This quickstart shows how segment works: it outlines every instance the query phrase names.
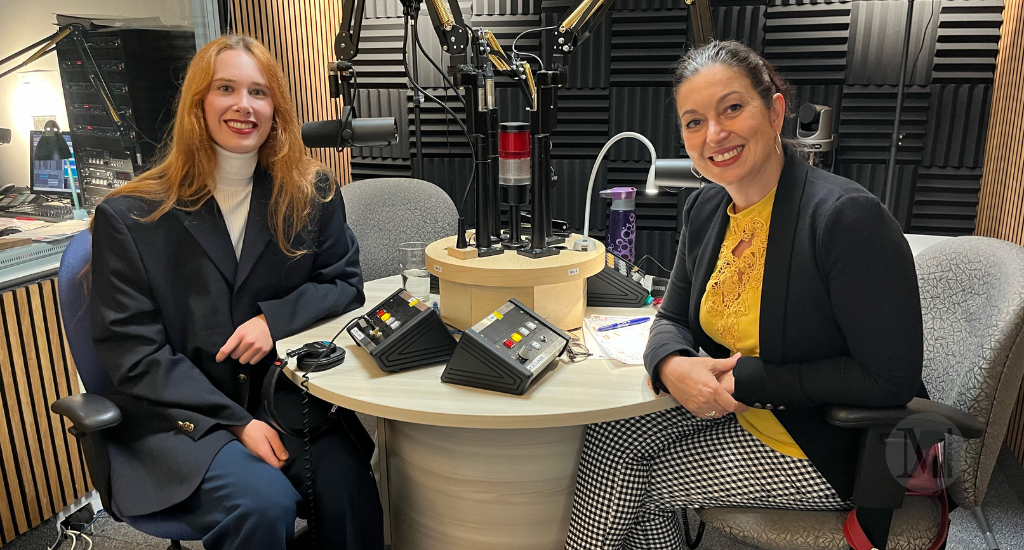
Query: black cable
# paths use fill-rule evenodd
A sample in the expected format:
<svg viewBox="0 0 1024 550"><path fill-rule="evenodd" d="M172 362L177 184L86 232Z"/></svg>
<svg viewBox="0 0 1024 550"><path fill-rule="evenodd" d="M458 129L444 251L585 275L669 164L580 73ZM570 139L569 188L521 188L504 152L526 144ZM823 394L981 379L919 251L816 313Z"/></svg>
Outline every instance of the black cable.
<svg viewBox="0 0 1024 550"><path fill-rule="evenodd" d="M646 255L636 262L635 266L645 271L643 267L644 260L649 260L659 267L662 271L667 273L671 273L671 270L667 269L651 256L650 255Z"/></svg>
<svg viewBox="0 0 1024 550"><path fill-rule="evenodd" d="M928 41L928 34L927 36L928 29L934 17L935 11L934 6L930 10L930 14L922 32L922 37L921 44L917 53L915 56L914 62L908 80L908 85L913 84L913 79L919 59L925 45Z"/></svg>
<svg viewBox="0 0 1024 550"><path fill-rule="evenodd" d="M530 56L536 59L540 65L540 70L545 70L543 61L539 56L526 52L521 52L516 49L516 44L521 37L526 34L532 32L538 32L548 30L552 30L558 28L557 26L551 26L547 27L542 27L528 30L521 33L513 40L512 49L513 54Z"/></svg>
<svg viewBox="0 0 1024 550"><path fill-rule="evenodd" d="M412 30L414 41L423 55L443 79L446 85L452 88L455 92L457 97L465 109L466 106L466 102L462 95L458 93L457 88L447 75L433 59L428 54L423 46L418 34L418 27L415 20L412 20Z"/></svg>
<svg viewBox="0 0 1024 550"><path fill-rule="evenodd" d="M302 408L304 477L304 489L308 502L308 510L307 525L310 531L310 545L314 550L318 549L318 542L316 529L314 475L312 468L311 450L312 438L310 430L309 405L309 372L312 368L302 372L302 380L300 384L302 396L301 404ZM330 349L328 345L314 363L314 367L319 365ZM335 334L329 342L331 344L350 326L353 320ZM289 351L285 354L291 358L300 353Z"/></svg>
<svg viewBox="0 0 1024 550"><path fill-rule="evenodd" d="M421 87L411 78L411 72L408 62L409 36L409 17L406 17L406 21L403 39L403 64L408 80L415 90L419 92L432 101L440 106L456 120L466 137L473 159L473 165L468 184L465 192L460 203L459 210L460 215L465 211L465 201L474 182L476 167L476 152L472 145L473 141L469 132L465 125L457 115L446 105ZM422 148L422 142L417 146Z"/></svg>

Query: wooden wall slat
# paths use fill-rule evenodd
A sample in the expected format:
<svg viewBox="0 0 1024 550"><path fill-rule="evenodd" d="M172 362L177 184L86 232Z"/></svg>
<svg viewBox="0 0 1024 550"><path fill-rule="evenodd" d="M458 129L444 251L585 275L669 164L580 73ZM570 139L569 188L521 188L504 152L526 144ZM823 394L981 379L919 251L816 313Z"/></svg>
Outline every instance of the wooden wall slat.
<svg viewBox="0 0 1024 550"><path fill-rule="evenodd" d="M1024 245L1024 161L1024 131L1024 112L1019 108L1024 102L1024 8L1024 0L1005 0L998 57L994 78L990 122L988 131L975 234L997 238ZM1006 443L1020 462L1024 465L1024 388L1022 388L1011 418Z"/></svg>
<svg viewBox="0 0 1024 550"><path fill-rule="evenodd" d="M41 523L39 503L39 489L35 485L35 472L33 466L34 456L39 452L34 439L35 425L31 412L31 406L25 371L25 361L22 349L21 337L14 292L5 293L3 299L4 316L7 329L8 341L11 345L12 369L12 384L7 405L18 408L9 415L13 421L14 443L20 466L18 473L21 479L21 489L25 495L26 511L32 526Z"/></svg>
<svg viewBox="0 0 1024 550"><path fill-rule="evenodd" d="M77 441L67 433L63 419L49 411L50 403L62 397L79 393L78 380L68 351L59 315L55 281L51 279L3 293L0 303L0 436L0 484L5 496L0 501L0 545L44 521L93 489L84 470L84 457Z"/></svg>
<svg viewBox="0 0 1024 550"><path fill-rule="evenodd" d="M327 63L334 60L333 44L341 19L340 2L319 0L231 0L231 27L234 32L250 36L264 44L280 63L290 85L290 98L301 122L332 119L337 118L336 105L327 92ZM343 185L351 181L350 150L311 149L311 155L325 164Z"/></svg>

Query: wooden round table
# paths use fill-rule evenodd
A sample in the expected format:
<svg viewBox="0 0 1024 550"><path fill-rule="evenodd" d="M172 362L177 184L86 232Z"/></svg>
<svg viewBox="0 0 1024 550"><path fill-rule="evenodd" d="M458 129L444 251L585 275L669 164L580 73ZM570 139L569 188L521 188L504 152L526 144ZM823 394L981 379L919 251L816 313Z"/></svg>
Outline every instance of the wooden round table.
<svg viewBox="0 0 1024 550"><path fill-rule="evenodd" d="M394 550L479 550L486 547L507 550L556 550L564 547L579 457L586 425L659 411L677 405L672 397L657 396L647 387L647 374L642 366L615 366L607 360L591 359L575 364L562 361L550 366L521 397L440 382L443 364L391 374L383 373L368 355L344 332L335 342L347 350L346 362L331 370L309 375L311 393L339 406L379 417L377 440L380 463L379 480L386 527ZM350 319L376 305L402 284L398 276L366 283L367 306L278 342L278 353L314 340L328 340ZM653 315L653 309L587 308L587 314ZM296 383L302 378L290 369L287 375Z"/></svg>

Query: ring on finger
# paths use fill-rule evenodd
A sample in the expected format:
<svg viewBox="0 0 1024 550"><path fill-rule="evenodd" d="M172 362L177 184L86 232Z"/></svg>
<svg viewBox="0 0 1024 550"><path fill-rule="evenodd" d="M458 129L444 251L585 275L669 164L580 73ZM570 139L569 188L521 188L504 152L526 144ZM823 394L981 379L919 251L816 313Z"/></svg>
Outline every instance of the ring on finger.
<svg viewBox="0 0 1024 550"><path fill-rule="evenodd" d="M713 410L709 413L706 413L704 416L708 418L714 418L717 413L717 412Z"/></svg>

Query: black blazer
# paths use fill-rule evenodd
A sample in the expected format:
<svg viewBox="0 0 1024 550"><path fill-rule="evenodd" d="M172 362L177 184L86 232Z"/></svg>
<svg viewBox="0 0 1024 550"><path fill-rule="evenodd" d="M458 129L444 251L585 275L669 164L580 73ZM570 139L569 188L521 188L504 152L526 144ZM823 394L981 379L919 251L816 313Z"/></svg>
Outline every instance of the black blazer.
<svg viewBox="0 0 1024 550"><path fill-rule="evenodd" d="M260 403L261 382L276 354L272 352L256 365L243 365L231 358L217 364L215 355L240 324L264 313L274 341L295 334L318 320L354 309L364 303L363 282L356 239L347 225L342 193L336 191L331 202L312 204L313 225L293 239L292 246L311 251L296 258L286 257L273 237L267 218L272 189L271 176L257 167L241 256L237 259L220 209L211 197L192 213L176 208L149 224L138 220L154 211L157 203L125 195L102 202L94 213L91 309L94 345L99 359L114 384L108 397L122 409L123 421L109 432L113 508L121 517L155 512L184 500L198 486L219 449L235 437L224 427L248 424Z"/></svg>
<svg viewBox="0 0 1024 550"><path fill-rule="evenodd" d="M788 150L771 217L764 270L759 327L760 357L740 357L735 370L735 399L749 406L770 409L816 467L844 499L851 496L859 431L837 428L826 422L825 407L836 404L885 407L903 405L920 392L923 354L923 327L916 272L911 250L897 223L874 196L854 182L810 166ZM716 358L728 357L729 351L704 333L699 323L699 305L714 269L729 222L727 209L733 200L720 185L708 185L691 194L683 210L683 232L665 298L653 324L644 360L649 372L671 352L694 357L699 348ZM651 375L657 387L664 388L656 374Z"/></svg>

